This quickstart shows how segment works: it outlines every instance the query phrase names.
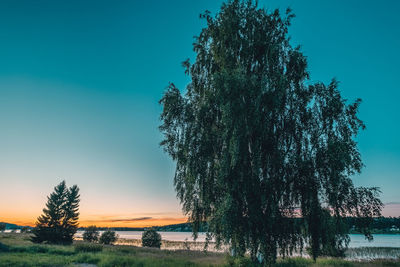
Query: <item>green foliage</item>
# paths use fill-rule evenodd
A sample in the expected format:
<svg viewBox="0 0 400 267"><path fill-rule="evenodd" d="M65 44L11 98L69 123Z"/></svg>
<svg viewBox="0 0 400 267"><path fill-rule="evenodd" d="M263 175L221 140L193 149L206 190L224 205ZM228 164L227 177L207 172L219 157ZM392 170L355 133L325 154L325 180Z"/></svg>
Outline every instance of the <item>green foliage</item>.
<svg viewBox="0 0 400 267"><path fill-rule="evenodd" d="M130 246L116 246L116 250L115 251L119 253L125 254L129 254L134 255L136 254L136 250L134 249Z"/></svg>
<svg viewBox="0 0 400 267"><path fill-rule="evenodd" d="M144 266L143 262L141 265L139 261L133 258L129 258L117 256L110 256L112 257L108 257L99 265L102 267L122 266Z"/></svg>
<svg viewBox="0 0 400 267"><path fill-rule="evenodd" d="M327 85L322 83L310 84L307 62L299 47L294 48L289 44L288 29L294 16L289 8L283 17L277 9L270 13L250 1L233 0L223 4L219 13L213 18L208 11L200 17L206 20L207 25L196 39L193 48L197 56L193 65L187 60L182 64L191 79L184 95L171 83L160 101L163 107L160 129L165 136L161 144L176 163L174 182L178 197L183 205L183 210L193 223L193 229L195 236L204 221L208 221L208 238L214 237L218 245L225 243L230 245L235 255L243 256L248 250L254 263L260 253L266 265L275 262L278 252L287 255L309 243L314 259L322 254L341 255L348 242L347 229L342 221L344 216L354 216L360 218L360 229L369 237L369 225L374 217L379 216L382 206L377 188L356 188L351 179L354 174L360 173L363 166L355 138L359 130L366 127L357 115L361 99L349 104L341 97L336 79ZM293 220L300 215L302 220Z"/></svg>
<svg viewBox="0 0 400 267"><path fill-rule="evenodd" d="M9 246L6 245L0 242L0 252L8 252L9 250Z"/></svg>
<svg viewBox="0 0 400 267"><path fill-rule="evenodd" d="M161 246L161 235L158 233L153 229L147 229L149 230L145 230L142 235L142 246L145 247L153 247L160 248Z"/></svg>
<svg viewBox="0 0 400 267"><path fill-rule="evenodd" d="M241 256L237 257L227 256L226 259L228 266L236 266L241 267L252 266L256 266L259 265L255 263L250 260L251 259L247 257L243 257Z"/></svg>
<svg viewBox="0 0 400 267"><path fill-rule="evenodd" d="M102 251L96 253L76 252L73 246L51 245L43 245L45 244L33 245L25 240L24 235L18 234L4 234L0 236L0 242L7 244L8 250L4 251L0 251L0 267L7 266L73 266L89 264L94 264L97 266L161 266L165 267L194 266L250 266L248 267L261 266L251 261L249 257L224 257L224 253L205 253L198 251L176 251L153 249L129 246L104 246ZM380 260L354 261L339 259L325 258L321 258L314 262L310 259L300 258L279 258L274 266L311 266L315 267L320 266L355 266L359 267L366 266L399 266L400 260ZM400 252L400 248L352 248L352 253L360 256L365 259L373 255L379 257L383 256L390 257L396 257Z"/></svg>
<svg viewBox="0 0 400 267"><path fill-rule="evenodd" d="M106 244L106 245L115 243L117 241L118 237L114 231L109 230L104 232L103 232L100 237L99 242L102 244Z"/></svg>
<svg viewBox="0 0 400 267"><path fill-rule="evenodd" d="M19 252L19 253L23 252L34 253L48 253L49 251L49 247L37 245L33 245L35 246L15 246L10 249L10 251L15 252Z"/></svg>
<svg viewBox="0 0 400 267"><path fill-rule="evenodd" d="M6 228L6 224L4 223L0 223L0 232L3 232Z"/></svg>
<svg viewBox="0 0 400 267"><path fill-rule="evenodd" d="M36 243L40 243L44 242L49 243L72 243L73 237L77 230L79 215L78 208L79 210L79 188L75 185L69 188L68 189L64 180L54 188L54 192L48 196L48 200L46 204L46 208L43 209L43 214L37 219L36 226L32 231L33 235L32 241Z"/></svg>
<svg viewBox="0 0 400 267"><path fill-rule="evenodd" d="M74 251L67 249L63 249L61 246L60 248L43 245L35 245L31 246L13 246L9 247L8 251L14 253L35 253L33 254L41 253L45 253L53 255L61 255L65 256L74 255L75 253Z"/></svg>
<svg viewBox="0 0 400 267"><path fill-rule="evenodd" d="M94 254L90 254L84 253L86 254L78 254L73 260L73 262L78 263L94 264L98 264L101 260L100 258L93 255Z"/></svg>
<svg viewBox="0 0 400 267"><path fill-rule="evenodd" d="M23 227L20 229L21 233L30 233L32 231L31 227Z"/></svg>
<svg viewBox="0 0 400 267"><path fill-rule="evenodd" d="M99 236L99 232L96 226L88 226L85 230L83 234L83 240L89 242L94 242L98 241Z"/></svg>
<svg viewBox="0 0 400 267"><path fill-rule="evenodd" d="M101 252L103 250L103 246L99 244L87 243L79 243L74 246L76 252Z"/></svg>

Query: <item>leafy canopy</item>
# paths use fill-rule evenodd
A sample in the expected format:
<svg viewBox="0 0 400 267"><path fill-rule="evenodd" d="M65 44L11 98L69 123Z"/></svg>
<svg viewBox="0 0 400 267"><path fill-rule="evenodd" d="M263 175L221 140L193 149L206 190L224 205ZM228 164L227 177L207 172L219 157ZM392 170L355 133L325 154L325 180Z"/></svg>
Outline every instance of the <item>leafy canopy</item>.
<svg viewBox="0 0 400 267"><path fill-rule="evenodd" d="M99 243L108 245L111 244L115 243L118 239L118 235L114 232L116 231L106 230L108 231L103 232L100 237L99 239Z"/></svg>
<svg viewBox="0 0 400 267"><path fill-rule="evenodd" d="M4 231L6 228L6 224L4 223L0 223L0 232Z"/></svg>
<svg viewBox="0 0 400 267"><path fill-rule="evenodd" d="M142 246L145 247L153 247L160 248L161 246L161 235L154 229L148 229L144 231L142 235Z"/></svg>
<svg viewBox="0 0 400 267"><path fill-rule="evenodd" d="M186 73L191 79L184 94L171 83L160 101L163 107L160 129L165 137L161 144L176 163L174 183L184 211L193 223L195 236L202 222L208 221L208 238L215 238L217 244L229 244L236 255L242 255L249 250L252 259L261 258L266 263L274 262L278 253L285 255L307 243L314 258L322 254L339 255L350 241L342 218L346 216L360 217L360 229L368 235L368 226L373 216L379 216L382 206L377 188L356 188L350 178L360 172L363 166L355 138L359 130L366 128L357 115L361 99L349 104L342 97L335 79L330 84L310 83L306 58L298 47L292 47L289 42L288 29L294 16L289 8L283 16L277 10L270 12L260 8L251 1L243 2L235 0L222 5L221 10L213 18L207 10L201 17L206 20L207 25L196 39L192 47L197 55L193 64L188 60L182 63Z"/></svg>
<svg viewBox="0 0 400 267"><path fill-rule="evenodd" d="M100 233L95 225L91 225L93 226L88 226L85 230L82 236L84 241L90 242L94 242L98 241Z"/></svg>
<svg viewBox="0 0 400 267"><path fill-rule="evenodd" d="M80 200L79 189L76 184L68 189L64 180L60 184L55 187L53 192L47 198L46 206L43 210L43 214L37 219L36 226L32 231L34 235L31 241L38 243L46 242L49 243L72 243L73 237L76 232L78 227L79 211L79 204Z"/></svg>

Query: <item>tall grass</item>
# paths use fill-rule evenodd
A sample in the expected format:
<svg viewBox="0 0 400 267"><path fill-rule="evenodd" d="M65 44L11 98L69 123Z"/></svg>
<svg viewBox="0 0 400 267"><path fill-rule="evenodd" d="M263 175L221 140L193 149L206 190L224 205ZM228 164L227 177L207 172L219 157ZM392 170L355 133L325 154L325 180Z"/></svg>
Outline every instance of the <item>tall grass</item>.
<svg viewBox="0 0 400 267"><path fill-rule="evenodd" d="M80 242L76 242L73 246L51 245L36 245L23 239L24 235L14 234L14 236L10 235L5 238L0 237L0 267L11 266L22 267L33 266L37 267L60 266L75 266L78 264L93 264L99 267L140 266L163 266L167 267L194 266L236 266L249 267L255 265L247 258L233 258L221 253L181 250L176 251L145 248L130 246L103 246L96 244L91 244ZM339 266L369 267L382 266L400 266L400 259L365 261L352 261L341 259L319 258L316 263L309 259L299 257L295 258L279 259L274 267ZM400 249L388 248L364 248L362 249L352 249L352 253L374 253L377 251L391 255L400 251Z"/></svg>
<svg viewBox="0 0 400 267"><path fill-rule="evenodd" d="M74 245L75 251L76 252L100 252L103 250L103 246L101 244L89 243L79 243Z"/></svg>
<svg viewBox="0 0 400 267"><path fill-rule="evenodd" d="M349 248L346 252L346 258L354 260L363 260L384 259L400 259L400 248L386 247L362 247L358 248Z"/></svg>

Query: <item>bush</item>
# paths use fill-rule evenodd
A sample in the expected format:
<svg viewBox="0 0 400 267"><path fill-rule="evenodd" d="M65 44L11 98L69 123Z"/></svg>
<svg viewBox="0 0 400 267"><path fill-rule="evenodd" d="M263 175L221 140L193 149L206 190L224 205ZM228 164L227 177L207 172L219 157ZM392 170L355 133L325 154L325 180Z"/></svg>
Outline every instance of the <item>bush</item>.
<svg viewBox="0 0 400 267"><path fill-rule="evenodd" d="M0 232L3 232L6 228L6 224L4 223L0 223Z"/></svg>
<svg viewBox="0 0 400 267"><path fill-rule="evenodd" d="M79 243L75 245L75 252L101 252L103 250L103 246L98 244L84 243Z"/></svg>
<svg viewBox="0 0 400 267"><path fill-rule="evenodd" d="M99 235L99 231L98 231L96 226L88 226L84 232L83 235L83 240L89 242L93 242L98 241Z"/></svg>
<svg viewBox="0 0 400 267"><path fill-rule="evenodd" d="M100 237L99 242L103 244L112 244L116 242L118 238L118 237L114 231L112 231L108 230L108 231L103 232L101 236Z"/></svg>
<svg viewBox="0 0 400 267"><path fill-rule="evenodd" d="M144 231L142 235L142 246L145 247L153 247L160 248L161 244L161 235L154 230L155 229L150 229L145 231Z"/></svg>
<svg viewBox="0 0 400 267"><path fill-rule="evenodd" d="M20 231L20 233L30 233L32 229L29 227L22 227Z"/></svg>

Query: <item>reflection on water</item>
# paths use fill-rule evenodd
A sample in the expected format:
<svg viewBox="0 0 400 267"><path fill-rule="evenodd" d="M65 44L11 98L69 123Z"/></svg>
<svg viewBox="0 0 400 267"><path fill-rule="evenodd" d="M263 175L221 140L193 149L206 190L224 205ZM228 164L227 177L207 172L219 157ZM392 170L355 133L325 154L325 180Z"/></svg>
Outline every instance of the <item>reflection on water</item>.
<svg viewBox="0 0 400 267"><path fill-rule="evenodd" d="M400 246L400 235L380 234L373 235L374 239L371 241L366 240L364 235L360 235L352 234L353 235L349 235L351 239L349 246L350 247L354 248L359 247L395 247L399 248Z"/></svg>
<svg viewBox="0 0 400 267"><path fill-rule="evenodd" d="M191 232L159 232L157 233L161 234L162 240L173 241L180 241L182 242L186 240L189 241L194 241L193 237ZM119 236L119 238L128 239L141 239L143 231L116 231L116 232ZM196 241L199 242L205 242L206 234L204 233L199 233ZM82 237L82 235L83 231L78 231L76 235L76 237Z"/></svg>

